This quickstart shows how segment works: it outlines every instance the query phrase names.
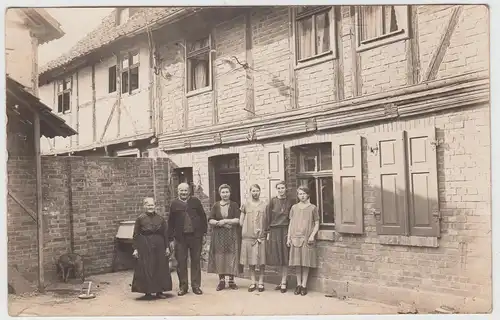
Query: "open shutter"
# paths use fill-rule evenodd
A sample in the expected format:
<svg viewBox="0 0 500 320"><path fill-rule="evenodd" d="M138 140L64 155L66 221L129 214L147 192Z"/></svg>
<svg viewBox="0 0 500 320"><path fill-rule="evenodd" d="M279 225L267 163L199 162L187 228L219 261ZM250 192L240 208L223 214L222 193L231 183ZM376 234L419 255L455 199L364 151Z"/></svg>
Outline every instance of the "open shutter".
<svg viewBox="0 0 500 320"><path fill-rule="evenodd" d="M432 236L436 237L440 235L438 191L437 178L437 162L435 146L435 128L430 129L410 131L407 132L407 146L409 181L409 209L410 231L412 236Z"/></svg>
<svg viewBox="0 0 500 320"><path fill-rule="evenodd" d="M335 226L336 231L340 233L363 234L363 198L362 173L361 138L359 135L354 137L344 137L336 139L332 142L332 151L333 173L334 186Z"/></svg>
<svg viewBox="0 0 500 320"><path fill-rule="evenodd" d="M267 179L267 196L269 200L276 195L276 191L275 184L285 178L284 155L284 147L282 143L278 145L269 145L265 147L265 175Z"/></svg>
<svg viewBox="0 0 500 320"><path fill-rule="evenodd" d="M368 155L376 155L373 173L375 176L373 185L375 196L375 214L377 222L377 233L381 235L407 235L407 205L405 163L404 132L399 133L387 133L375 135L370 139Z"/></svg>

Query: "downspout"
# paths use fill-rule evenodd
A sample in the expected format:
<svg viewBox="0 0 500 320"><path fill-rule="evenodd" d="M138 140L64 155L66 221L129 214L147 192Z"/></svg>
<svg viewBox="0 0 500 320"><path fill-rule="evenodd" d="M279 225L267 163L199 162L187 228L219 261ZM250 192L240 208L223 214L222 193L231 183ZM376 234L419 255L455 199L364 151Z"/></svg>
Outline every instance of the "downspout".
<svg viewBox="0 0 500 320"><path fill-rule="evenodd" d="M44 256L43 252L44 248L44 224L42 206L42 179L41 164L40 141L40 117L38 113L34 111L34 133L35 155L36 179L36 209L38 226L37 227L37 238L38 260L38 286L39 292L43 293L45 288L44 281Z"/></svg>

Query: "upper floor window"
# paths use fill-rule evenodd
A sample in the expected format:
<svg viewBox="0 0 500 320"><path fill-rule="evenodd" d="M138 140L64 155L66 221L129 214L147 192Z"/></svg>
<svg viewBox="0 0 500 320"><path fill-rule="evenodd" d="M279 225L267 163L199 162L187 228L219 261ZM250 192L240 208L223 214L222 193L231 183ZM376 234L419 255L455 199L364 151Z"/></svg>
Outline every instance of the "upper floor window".
<svg viewBox="0 0 500 320"><path fill-rule="evenodd" d="M69 77L64 79L57 82L57 112L60 113L66 113L70 111L71 101L72 78L73 77Z"/></svg>
<svg viewBox="0 0 500 320"><path fill-rule="evenodd" d="M130 52L122 56L121 63L121 85L122 93L131 93L135 90L139 88L139 52Z"/></svg>
<svg viewBox="0 0 500 320"><path fill-rule="evenodd" d="M109 76L108 83L108 92L111 93L115 92L117 89L117 69L116 65L113 66L108 68L108 78Z"/></svg>
<svg viewBox="0 0 500 320"><path fill-rule="evenodd" d="M409 6L401 6L387 5L385 6L360 6L356 7L357 34L358 44L358 50L368 49L377 46L386 44L409 37L409 13L408 15Z"/></svg>
<svg viewBox="0 0 500 320"><path fill-rule="evenodd" d="M187 42L186 51L187 75L187 93L206 88L210 88L212 81L212 70L211 47L211 40L210 35L206 37L195 41Z"/></svg>
<svg viewBox="0 0 500 320"><path fill-rule="evenodd" d="M334 47L335 31L334 14L333 7L329 6L300 6L294 9L295 29L296 55L298 63L326 55L332 54Z"/></svg>
<svg viewBox="0 0 500 320"><path fill-rule="evenodd" d="M298 184L306 186L310 189L311 194L310 201L317 206L320 213L320 223L326 226L334 224L334 200L332 162L332 148L330 143L324 143L301 146L297 148L299 149L298 156L298 169L297 176Z"/></svg>

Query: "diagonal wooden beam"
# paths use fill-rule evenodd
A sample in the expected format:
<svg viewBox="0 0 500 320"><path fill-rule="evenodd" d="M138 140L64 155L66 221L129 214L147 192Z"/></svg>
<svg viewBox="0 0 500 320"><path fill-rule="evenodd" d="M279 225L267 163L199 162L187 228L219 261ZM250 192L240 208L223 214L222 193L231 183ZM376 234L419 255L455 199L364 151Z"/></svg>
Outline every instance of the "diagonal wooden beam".
<svg viewBox="0 0 500 320"><path fill-rule="evenodd" d="M431 59L424 78L424 82L429 81L435 80L441 64L444 58L446 51L450 44L450 40L458 23L461 14L463 10L463 5L457 5L453 10L453 11L445 31L441 37L439 44Z"/></svg>
<svg viewBox="0 0 500 320"><path fill-rule="evenodd" d="M116 100L115 103L114 103L111 111L104 128L103 132L99 141L100 142L102 142L107 130L112 119L118 102Z"/></svg>
<svg viewBox="0 0 500 320"><path fill-rule="evenodd" d="M24 211L26 211L35 222L37 221L36 216L37 216L35 212L24 204L9 188L8 193L8 195L17 203L19 204Z"/></svg>

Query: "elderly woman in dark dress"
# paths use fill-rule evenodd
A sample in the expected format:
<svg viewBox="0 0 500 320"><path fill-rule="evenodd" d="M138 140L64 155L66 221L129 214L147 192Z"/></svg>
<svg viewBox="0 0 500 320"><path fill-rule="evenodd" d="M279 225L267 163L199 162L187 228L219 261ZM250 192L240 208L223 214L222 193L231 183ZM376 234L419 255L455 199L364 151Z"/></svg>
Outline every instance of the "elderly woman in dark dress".
<svg viewBox="0 0 500 320"><path fill-rule="evenodd" d="M216 289L218 291L223 290L226 286L225 277L227 276L229 281L228 286L231 289L238 289L234 281L234 276L242 273L242 267L239 263L241 239L241 232L239 224L240 210L238 204L230 200L231 189L229 185L224 184L219 187L219 192L221 199L219 202L215 203L208 217L208 222L212 227L212 231L207 272L210 273L215 273L219 275L219 282Z"/></svg>
<svg viewBox="0 0 500 320"><path fill-rule="evenodd" d="M289 222L289 216L291 207L297 202L295 198L287 196L286 191L286 184L283 180L276 184L277 196L271 199L268 206L268 225L268 241L266 249L266 265L271 266L278 266L281 270L281 283L274 289L279 290L284 294L287 290L287 282L289 258L289 249L286 245Z"/></svg>
<svg viewBox="0 0 500 320"><path fill-rule="evenodd" d="M143 202L145 212L139 215L135 223L133 234L133 240L134 250L133 255L137 260L132 283L132 291L146 294L142 299L148 300L153 298L152 294L156 292L156 297L163 299L167 297L163 293L172 290L172 281L169 268L168 258L170 254L166 223L165 219L157 214L155 210L155 203L153 198L145 198Z"/></svg>

